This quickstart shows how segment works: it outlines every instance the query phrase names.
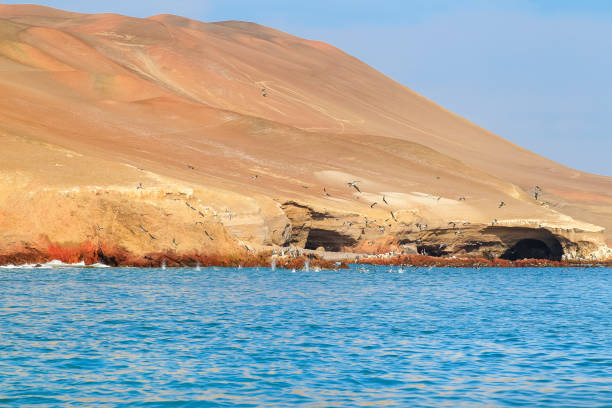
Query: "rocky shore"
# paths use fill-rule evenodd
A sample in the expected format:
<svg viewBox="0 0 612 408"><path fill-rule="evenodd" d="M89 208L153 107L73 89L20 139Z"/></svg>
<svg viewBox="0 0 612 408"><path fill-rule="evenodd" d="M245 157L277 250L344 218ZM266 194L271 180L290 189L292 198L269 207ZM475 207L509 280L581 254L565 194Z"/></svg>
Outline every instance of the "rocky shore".
<svg viewBox="0 0 612 408"><path fill-rule="evenodd" d="M58 260L62 265L80 264L87 266L103 265L114 267L270 267L286 269L319 269L326 270L344 268L349 264L376 265L414 267L588 267L602 266L612 267L612 259L604 260L570 260L556 261L548 259L528 259L512 260L474 256L459 258L455 257L449 258L410 254L387 253L374 255L369 254L345 252L341 253L302 250L297 248L291 248L286 251L266 250L258 252L240 251L228 255L191 253L178 253L174 251L157 252L137 255L117 247L105 245L97 246L90 242L75 246L64 246L53 244L42 250L26 246L10 253L0 252L0 266L15 265L41 265Z"/></svg>

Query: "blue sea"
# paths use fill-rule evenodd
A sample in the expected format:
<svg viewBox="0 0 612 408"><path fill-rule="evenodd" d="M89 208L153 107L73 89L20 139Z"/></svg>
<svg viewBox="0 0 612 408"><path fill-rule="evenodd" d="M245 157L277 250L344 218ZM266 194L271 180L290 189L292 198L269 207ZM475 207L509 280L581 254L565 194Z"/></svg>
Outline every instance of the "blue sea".
<svg viewBox="0 0 612 408"><path fill-rule="evenodd" d="M8 269L0 270L0 407L335 407L612 407L612 269L451 269L354 267L349 270L314 272L262 269Z"/></svg>

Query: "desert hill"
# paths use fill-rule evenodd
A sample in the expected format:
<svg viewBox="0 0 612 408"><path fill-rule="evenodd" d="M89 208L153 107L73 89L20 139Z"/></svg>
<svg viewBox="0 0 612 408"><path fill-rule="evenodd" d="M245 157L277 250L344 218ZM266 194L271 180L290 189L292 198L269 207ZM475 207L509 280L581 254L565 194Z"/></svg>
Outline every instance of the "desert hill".
<svg viewBox="0 0 612 408"><path fill-rule="evenodd" d="M329 44L302 39L261 25L235 21L204 23L168 14L142 19L112 14L86 15L32 5L0 6L0 137L3 159L0 163L0 252L42 249L50 244L77 245L87 242L116 246L136 255L165 251L230 253L238 250L293 246L315 249L368 251L383 250L386 245L438 255L480 254L487 250L496 256L609 257L605 243L612 246L612 179L567 168L511 143L450 112Z"/></svg>

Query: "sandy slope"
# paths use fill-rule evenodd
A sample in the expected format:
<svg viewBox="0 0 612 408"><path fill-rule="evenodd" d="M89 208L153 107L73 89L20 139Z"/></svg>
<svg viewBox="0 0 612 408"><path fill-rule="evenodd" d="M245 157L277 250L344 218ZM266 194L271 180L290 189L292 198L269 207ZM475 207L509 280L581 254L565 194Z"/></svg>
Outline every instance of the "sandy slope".
<svg viewBox="0 0 612 408"><path fill-rule="evenodd" d="M0 189L11 192L0 199L0 242L36 242L44 235L48 241L71 242L98 237L90 231L119 209L131 208L118 228L104 238L138 252L177 248L170 236L184 236L189 249L226 251L236 246L298 243L298 221L289 217L283 206L292 200L331 215L340 222L325 227L360 240L374 240L390 233L400 236L414 230L414 225L427 223L429 228L446 228L449 222L460 220L476 224L526 225L601 234L612 244L612 179L572 170L527 151L455 115L328 44L305 40L256 24L240 22L203 23L169 14L140 19L111 14L85 15L35 6L0 5L0 132L4 159L0 164ZM225 238L208 243L188 205L192 200L211 213L208 227ZM181 220L160 222L158 212L168 212L177 201L170 199L179 191L187 191ZM164 239L148 240L140 234L136 213L151 205L148 223ZM377 219L379 235L342 224L351 217ZM80 191L64 208L59 197L71 188ZM99 190L108 192L110 210L94 200ZM536 184L544 190L539 201L532 198ZM27 213L46 220L33 227ZM359 179L360 194L346 185ZM403 228L388 220L392 211Z"/></svg>

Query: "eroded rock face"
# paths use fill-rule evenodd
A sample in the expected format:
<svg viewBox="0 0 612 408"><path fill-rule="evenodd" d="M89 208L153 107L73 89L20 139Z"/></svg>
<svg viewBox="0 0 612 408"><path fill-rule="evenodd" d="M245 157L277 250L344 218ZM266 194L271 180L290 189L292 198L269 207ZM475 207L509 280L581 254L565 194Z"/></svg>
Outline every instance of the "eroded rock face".
<svg viewBox="0 0 612 408"><path fill-rule="evenodd" d="M499 258L511 260L533 258L554 260L593 259L601 260L612 257L610 249L606 247L599 232L582 230L578 228L530 227L522 225L486 225L468 222L450 222L442 226L426 219L413 222L409 217L373 219L353 211L330 210L295 201L286 201L281 204L266 200L246 200L219 192L196 190L174 183L170 185L156 185L151 181L143 186L137 184L130 189L112 187L72 190L45 189L28 194L6 193L0 201L0 253L8 263L22 259L38 259L36 254L47 254L54 246L81 247L85 244L97 248L97 259L117 264L115 253L125 260L136 259L146 263L148 254L175 254L197 260L197 254L215 254L222 256L270 250L281 247L292 247L318 251L380 254L385 253L421 254L438 257L472 257ZM224 208L223 203L242 203Z"/></svg>
<svg viewBox="0 0 612 408"><path fill-rule="evenodd" d="M323 248L327 251L339 252L345 251L379 253L395 251L410 254L415 253L437 257L468 256L513 260L522 259L545 259L558 261L576 259L607 259L610 255L610 251L606 246L600 233L564 228L545 228L541 226L534 228L522 226L473 224L468 222L454 223L447 228L434 227L430 229L425 222L415 223L406 223L393 220L373 220L355 213L326 212L295 202L287 202L282 207L290 223L284 246L294 246L307 249ZM386 241L386 246L376 245Z"/></svg>

